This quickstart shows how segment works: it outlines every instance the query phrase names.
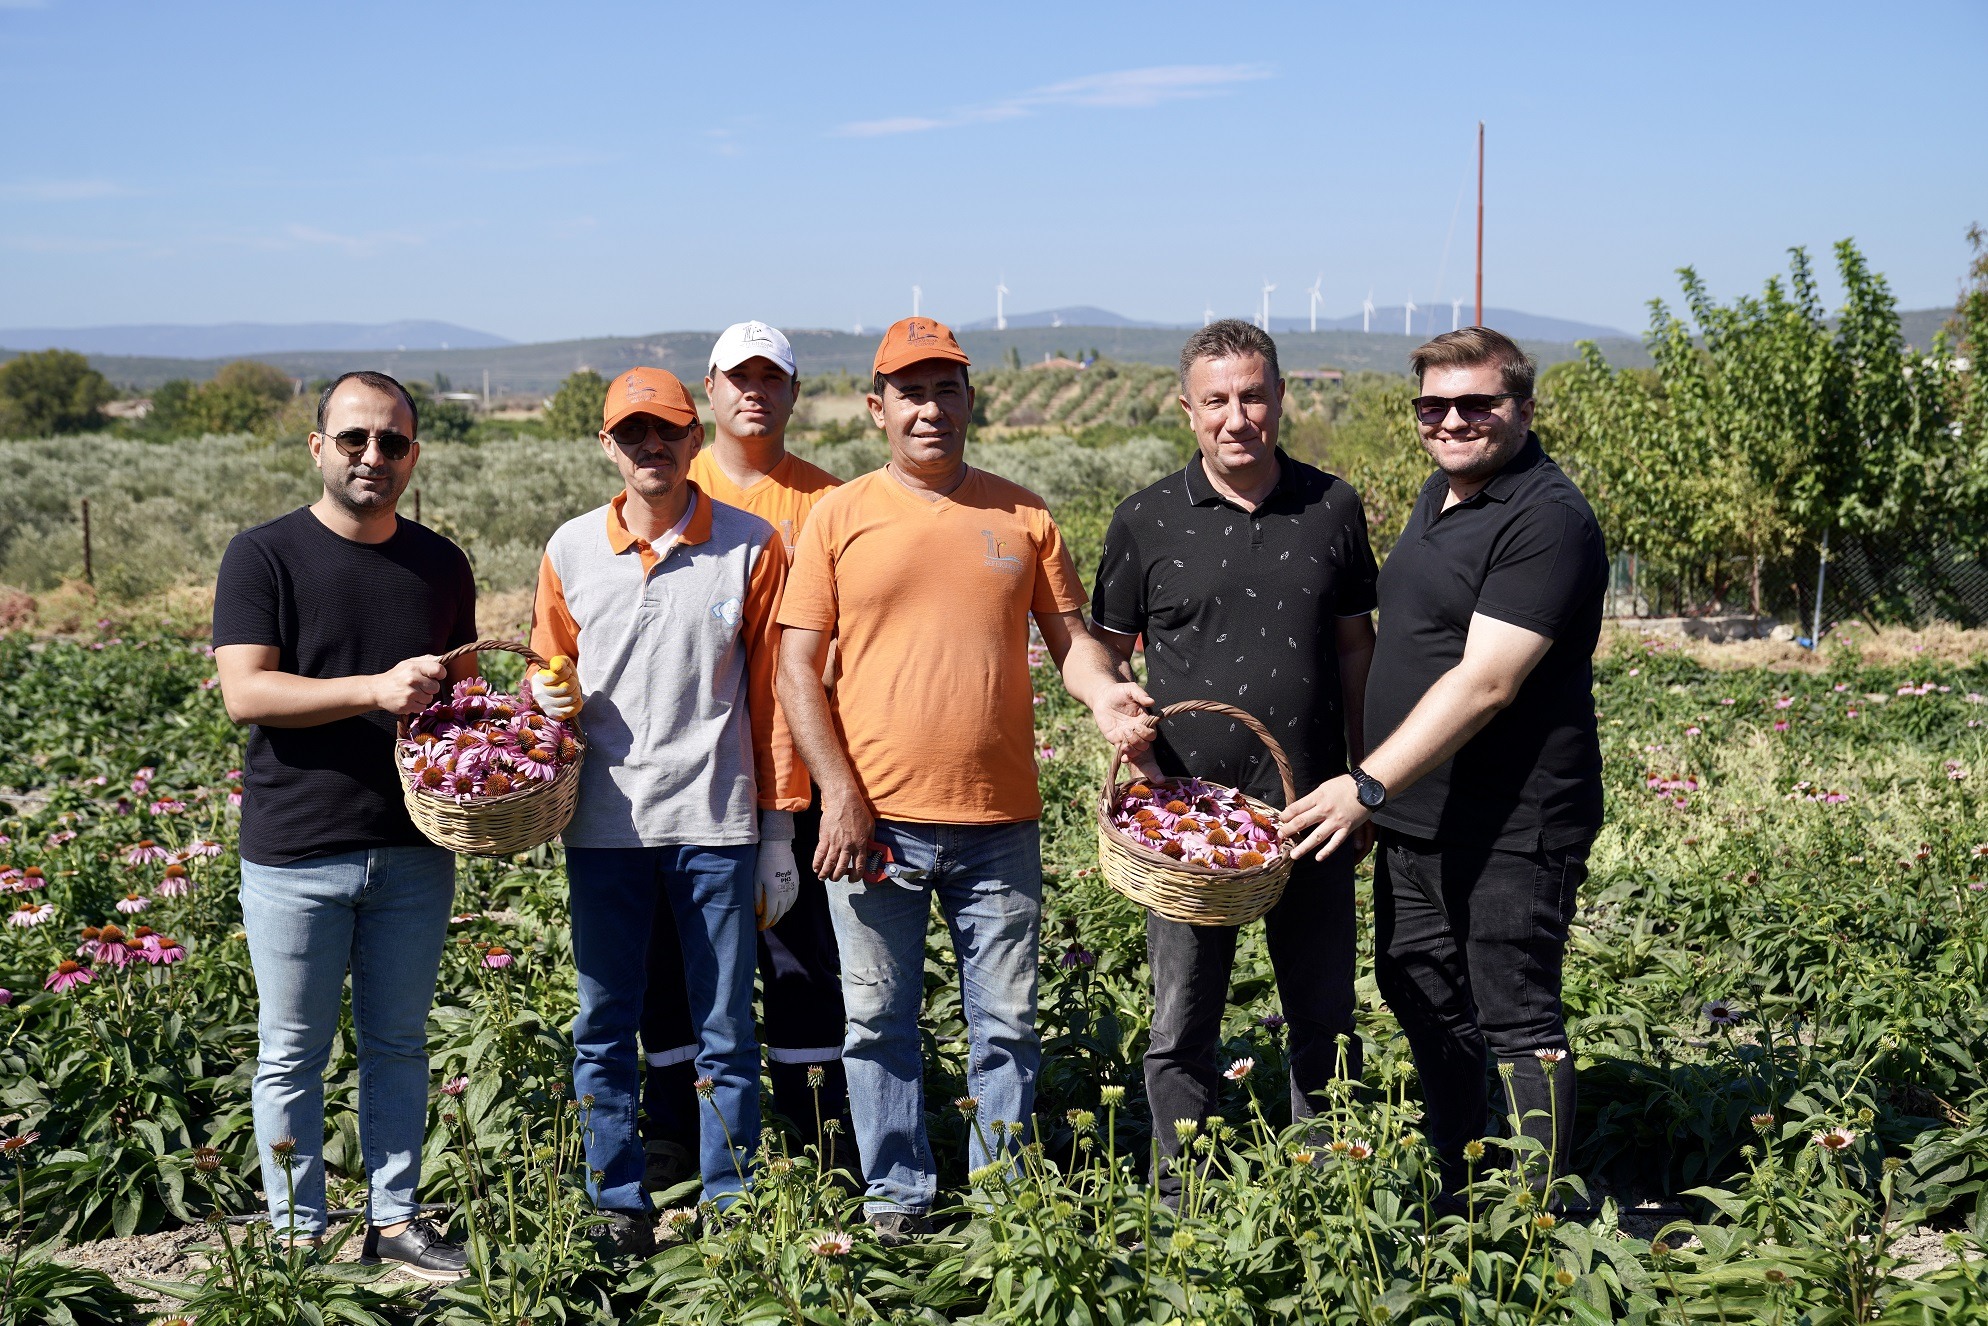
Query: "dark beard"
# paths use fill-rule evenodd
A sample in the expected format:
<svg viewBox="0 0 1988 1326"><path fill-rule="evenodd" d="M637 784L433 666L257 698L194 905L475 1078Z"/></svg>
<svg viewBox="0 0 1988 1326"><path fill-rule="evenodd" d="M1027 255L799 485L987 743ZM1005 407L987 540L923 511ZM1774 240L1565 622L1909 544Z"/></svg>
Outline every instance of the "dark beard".
<svg viewBox="0 0 1988 1326"><path fill-rule="evenodd" d="M351 486L353 475L349 468L339 476L338 482L325 482L325 492L337 506L357 519L375 517L383 511L392 512L396 509L398 499L405 490L406 481L402 478L389 493L368 493L361 490L356 494Z"/></svg>

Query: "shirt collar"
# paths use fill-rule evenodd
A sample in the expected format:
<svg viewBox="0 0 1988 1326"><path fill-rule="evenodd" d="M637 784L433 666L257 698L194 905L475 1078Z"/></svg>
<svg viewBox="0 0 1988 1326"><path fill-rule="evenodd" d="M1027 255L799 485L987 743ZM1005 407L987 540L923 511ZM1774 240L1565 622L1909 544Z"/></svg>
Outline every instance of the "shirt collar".
<svg viewBox="0 0 1988 1326"><path fill-rule="evenodd" d="M1526 441L1520 450L1497 475L1492 478L1481 491L1482 495L1493 501L1504 502L1509 500L1527 474L1545 460L1543 448L1535 432L1528 430Z"/></svg>
<svg viewBox="0 0 1988 1326"><path fill-rule="evenodd" d="M1184 469L1184 487L1189 504L1198 506L1235 505L1217 491L1206 473L1202 457L1197 450ZM1269 508L1279 496L1295 491L1296 477L1294 463L1279 446L1274 452L1278 465L1278 477L1272 490L1256 508L1259 512Z"/></svg>
<svg viewBox="0 0 1988 1326"><path fill-rule="evenodd" d="M682 545L695 545L708 541L711 535L712 521L711 504L693 481L685 480L690 492L689 523L676 541ZM623 514L628 495L625 489L610 501L607 513L607 536L612 551L618 556L639 545L645 546L627 527Z"/></svg>

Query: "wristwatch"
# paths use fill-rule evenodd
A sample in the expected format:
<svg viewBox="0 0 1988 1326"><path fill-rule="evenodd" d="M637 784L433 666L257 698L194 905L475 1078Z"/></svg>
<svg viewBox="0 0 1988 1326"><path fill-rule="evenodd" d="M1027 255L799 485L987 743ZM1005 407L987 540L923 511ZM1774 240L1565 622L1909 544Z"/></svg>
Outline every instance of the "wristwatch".
<svg viewBox="0 0 1988 1326"><path fill-rule="evenodd" d="M1356 784L1358 799L1361 805L1371 811L1379 809L1384 803L1387 797L1387 788L1379 781L1357 766L1350 770L1350 775Z"/></svg>

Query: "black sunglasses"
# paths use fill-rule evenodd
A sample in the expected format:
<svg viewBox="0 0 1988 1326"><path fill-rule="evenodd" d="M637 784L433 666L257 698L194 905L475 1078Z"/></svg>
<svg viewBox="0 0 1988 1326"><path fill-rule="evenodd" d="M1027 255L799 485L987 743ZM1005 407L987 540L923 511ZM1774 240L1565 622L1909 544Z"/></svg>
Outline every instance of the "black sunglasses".
<svg viewBox="0 0 1988 1326"><path fill-rule="evenodd" d="M355 459L364 455L370 443L376 442L383 457L390 461L399 461L407 456L413 444L413 439L393 431L371 433L362 429L349 429L331 436L331 440L345 457Z"/></svg>
<svg viewBox="0 0 1988 1326"><path fill-rule="evenodd" d="M608 432L612 440L623 449L632 449L642 445L652 431L664 443L679 443L691 435L694 425L669 423L652 416L636 415L619 423Z"/></svg>
<svg viewBox="0 0 1988 1326"><path fill-rule="evenodd" d="M1437 396L1418 396L1411 401L1418 419L1424 425L1439 425L1447 418L1453 407L1467 423L1483 423L1497 416L1496 404L1503 401L1528 399L1524 393L1501 393L1497 394L1470 394L1452 398Z"/></svg>

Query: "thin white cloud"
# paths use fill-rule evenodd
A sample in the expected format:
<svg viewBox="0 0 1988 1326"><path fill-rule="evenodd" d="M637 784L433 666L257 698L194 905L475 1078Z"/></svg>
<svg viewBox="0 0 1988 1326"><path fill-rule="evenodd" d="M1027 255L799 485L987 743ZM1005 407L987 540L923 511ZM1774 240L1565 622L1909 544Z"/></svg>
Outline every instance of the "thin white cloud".
<svg viewBox="0 0 1988 1326"><path fill-rule="evenodd" d="M834 130L839 136L872 137L896 135L1023 118L1051 107L1094 107L1118 109L1145 109L1168 102L1220 95L1240 84L1272 77L1272 68L1259 64L1157 66L1084 76L1029 90L995 102L961 108L939 117L909 116L845 123Z"/></svg>
<svg viewBox="0 0 1988 1326"><path fill-rule="evenodd" d="M290 224L283 232L288 241L299 244L339 249L353 257L371 257L385 247L399 245L416 245L424 242L420 236L403 233L375 232L363 235L345 235L301 224ZM289 247L288 244L279 243L274 247Z"/></svg>
<svg viewBox="0 0 1988 1326"><path fill-rule="evenodd" d="M111 181L102 179L83 179L53 180L44 179L17 182L0 186L0 197L32 202L62 202L85 201L124 196L131 191ZM8 0L0 0L0 7L4 7Z"/></svg>

